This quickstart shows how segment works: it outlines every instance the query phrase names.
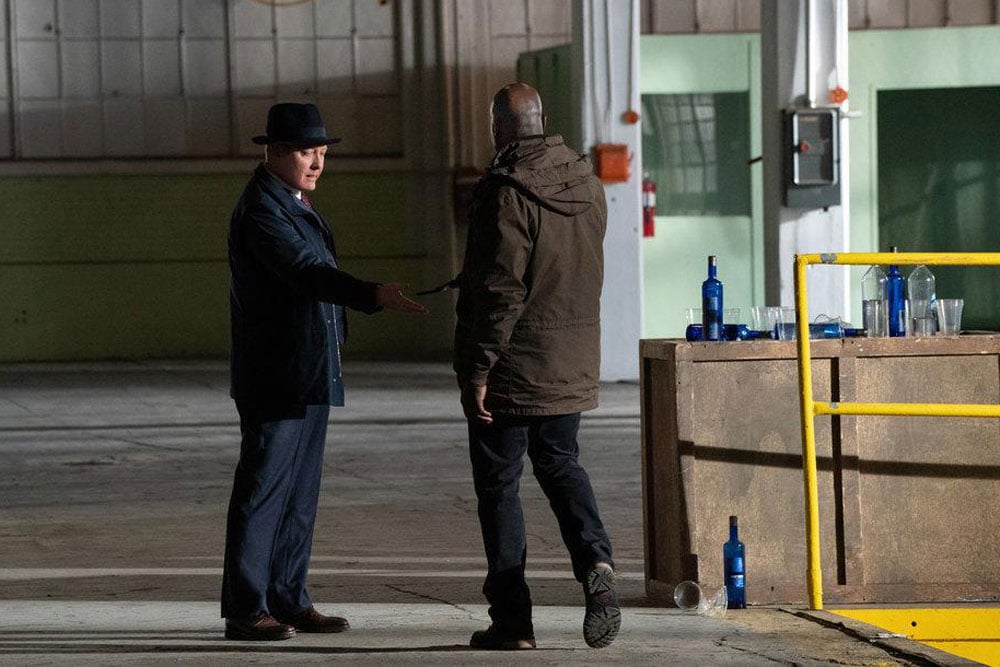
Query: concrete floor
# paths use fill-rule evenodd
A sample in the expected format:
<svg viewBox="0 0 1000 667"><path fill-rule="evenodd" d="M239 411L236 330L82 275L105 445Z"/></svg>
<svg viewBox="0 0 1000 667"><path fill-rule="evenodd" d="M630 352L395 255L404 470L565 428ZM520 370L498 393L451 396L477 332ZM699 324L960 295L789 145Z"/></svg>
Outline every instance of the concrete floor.
<svg viewBox="0 0 1000 667"><path fill-rule="evenodd" d="M448 365L351 363L347 368L348 407L333 411L310 577L312 595L321 610L348 615L354 628L343 635L302 635L284 643L254 644L223 641L218 605L226 505L238 452L238 421L228 395L228 369L222 362L0 365L0 664L215 664L356 661L375 663L487 664L510 661L511 655L468 651L468 635L489 624L480 590L484 568L462 418ZM634 383L603 386L601 409L587 414L580 433L583 456L616 550L624 608L622 635L609 649L589 650L581 640L581 595L544 496L530 475L523 481L522 494L529 531L529 572L539 649L517 658L531 664L563 664L593 660L627 664L754 665L771 662L805 665L961 664L942 654L918 659L887 651L859 630L857 637L797 615L793 609L757 608L712 619L657 606L644 596L638 387Z"/></svg>

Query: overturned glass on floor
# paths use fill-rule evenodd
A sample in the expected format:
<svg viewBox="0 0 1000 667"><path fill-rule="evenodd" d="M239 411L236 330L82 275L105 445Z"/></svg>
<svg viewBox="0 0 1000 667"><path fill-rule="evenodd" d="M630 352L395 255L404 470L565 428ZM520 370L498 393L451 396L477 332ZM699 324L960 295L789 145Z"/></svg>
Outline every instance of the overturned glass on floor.
<svg viewBox="0 0 1000 667"><path fill-rule="evenodd" d="M716 587L704 586L690 580L680 582L674 589L674 601L678 608L685 611L694 612L700 615L719 618L724 617L728 606L727 590L725 586Z"/></svg>

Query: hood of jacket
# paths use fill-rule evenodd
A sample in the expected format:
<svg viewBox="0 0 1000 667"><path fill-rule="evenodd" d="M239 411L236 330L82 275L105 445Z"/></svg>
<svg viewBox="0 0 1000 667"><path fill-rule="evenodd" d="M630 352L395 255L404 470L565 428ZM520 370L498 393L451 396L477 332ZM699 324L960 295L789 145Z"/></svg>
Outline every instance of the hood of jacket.
<svg viewBox="0 0 1000 667"><path fill-rule="evenodd" d="M488 174L505 180L547 209L565 216L575 216L587 211L592 205L592 194L585 182L594 174L590 160L567 147L560 135L521 138L509 143L498 151L488 170Z"/></svg>

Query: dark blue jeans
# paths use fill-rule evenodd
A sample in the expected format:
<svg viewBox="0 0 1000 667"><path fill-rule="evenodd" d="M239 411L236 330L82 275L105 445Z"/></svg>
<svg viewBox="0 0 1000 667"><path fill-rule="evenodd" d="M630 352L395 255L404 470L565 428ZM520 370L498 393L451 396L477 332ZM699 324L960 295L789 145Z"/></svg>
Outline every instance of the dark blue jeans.
<svg viewBox="0 0 1000 667"><path fill-rule="evenodd" d="M235 474L228 514L221 612L225 618L243 618L262 611L291 617L312 605L306 589L306 581L321 479L329 406L321 405L264 408L238 403L242 435L240 459Z"/></svg>
<svg viewBox="0 0 1000 667"><path fill-rule="evenodd" d="M469 423L470 451L481 528L488 565L483 591L490 605L490 616L499 632L514 636L533 636L530 592L524 576L526 559L526 534L519 494L519 486L525 452L532 463L533 471L557 518L563 541L569 551L575 577L582 583L588 570L599 561L613 564L611 545L600 519L596 501L588 475L578 461L577 434L581 416L577 413L563 416L519 417L495 415L492 425Z"/></svg>

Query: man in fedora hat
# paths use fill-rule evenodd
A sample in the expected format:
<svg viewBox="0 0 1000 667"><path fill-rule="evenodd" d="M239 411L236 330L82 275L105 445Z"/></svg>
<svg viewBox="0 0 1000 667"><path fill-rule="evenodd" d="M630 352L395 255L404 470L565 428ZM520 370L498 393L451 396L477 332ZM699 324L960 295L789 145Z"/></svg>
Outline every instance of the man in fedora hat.
<svg viewBox="0 0 1000 667"><path fill-rule="evenodd" d="M266 146L264 162L256 168L232 214L229 236L231 335L231 390L240 418L242 442L229 506L221 607L229 640L281 640L300 632L339 632L349 629L347 620L317 612L305 588L319 490L329 408L345 404L339 350L347 335L345 307L371 314L383 309L422 314L427 309L403 295L405 284L380 284L359 279L340 269L330 228L310 204L305 193L313 191L323 170L327 147L341 140L328 137L318 110L313 104L282 103L270 107L265 134L253 138L254 143Z"/></svg>

